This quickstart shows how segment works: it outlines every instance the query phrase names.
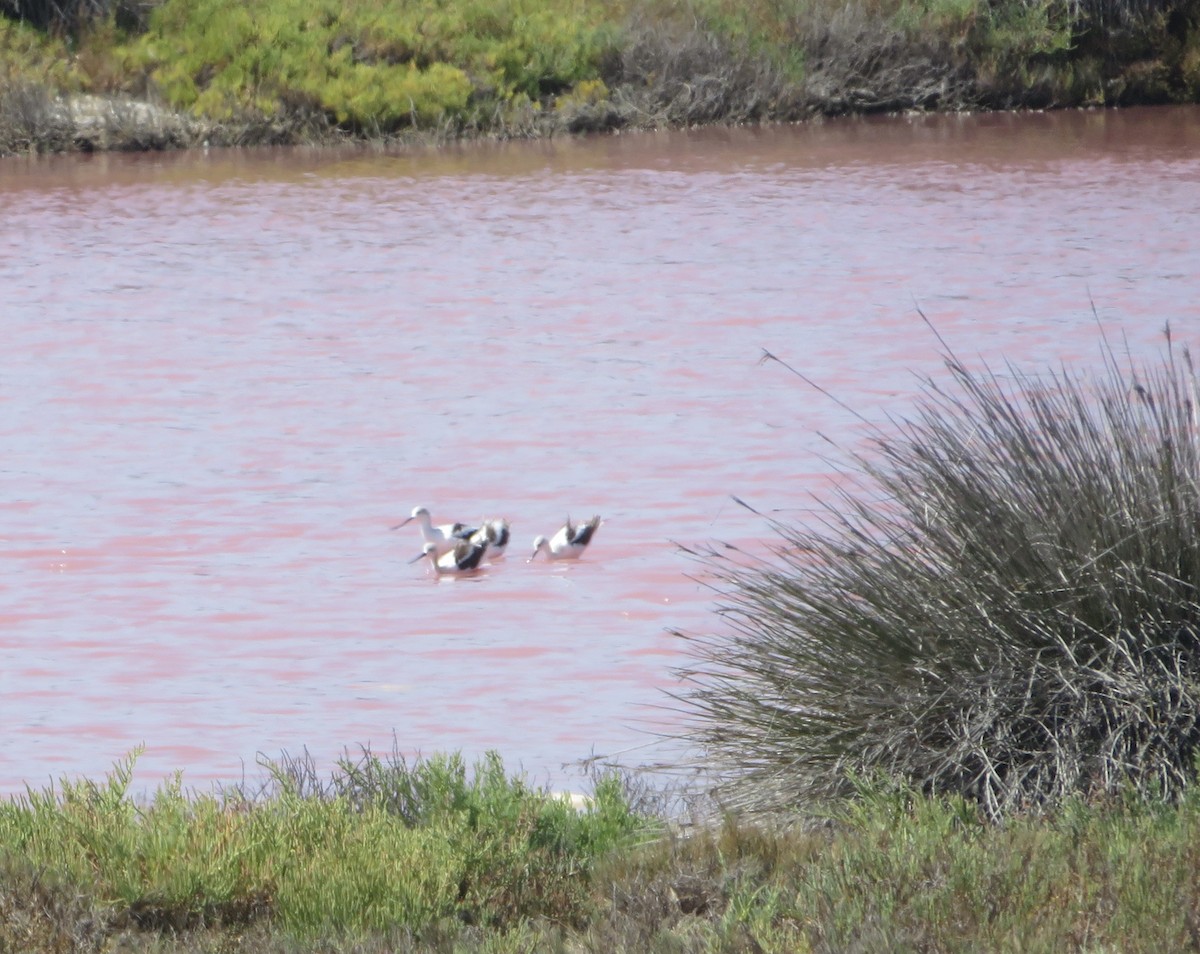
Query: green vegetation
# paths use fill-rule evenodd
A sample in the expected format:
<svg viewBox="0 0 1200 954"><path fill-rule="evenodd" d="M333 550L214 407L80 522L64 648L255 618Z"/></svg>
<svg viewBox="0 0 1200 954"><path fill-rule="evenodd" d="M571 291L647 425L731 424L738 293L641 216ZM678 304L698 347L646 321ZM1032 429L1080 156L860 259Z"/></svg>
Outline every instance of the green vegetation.
<svg viewBox="0 0 1200 954"><path fill-rule="evenodd" d="M649 809L619 776L600 777L584 809L508 775L495 754L469 769L459 757L343 759L326 780L303 758L275 762L263 788L185 794L177 777L143 802L129 796L135 754L101 783L74 780L0 804L0 952L201 951L771 952L1020 950L1161 951L1200 947L1200 519L1200 376L1171 344L1157 366L1128 368L1108 351L1103 375L976 371L948 355L949 385L928 380L916 417L873 430L869 450L849 455L850 489L827 506L814 528L774 524L779 544L768 562L726 548L696 551L725 595L724 632L688 638L697 659L685 699L703 770L719 782L688 824ZM1112 0L638 0L500 0L363 0L235 4L225 0L0 0L0 152L481 135L514 136L643 125L772 120L857 110L1196 101L1200 92L1200 8L1195 0L1145 5Z"/></svg>
<svg viewBox="0 0 1200 954"><path fill-rule="evenodd" d="M441 140L470 135L519 136L668 124L789 120L825 113L923 108L971 108L1197 101L1200 97L1200 0L1147 4L1118 0L764 0L575 0L351 0L279 0L250 4L226 0L0 0L0 90L0 153L32 149L141 147L197 143L320 142L344 138ZM66 116L58 95L101 95L81 115ZM157 112L114 109L128 99L155 105Z"/></svg>
<svg viewBox="0 0 1200 954"><path fill-rule="evenodd" d="M1070 802L1054 819L1023 817L1003 826L986 825L969 803L956 799L931 799L897 787L864 787L821 827L757 826L731 820L692 837L674 837L623 855L605 869L624 921L610 910L592 930L617 940L617 950L788 952L904 951L1162 951L1191 949L1195 936L1198 893L1197 802L1194 795L1176 808L1153 807L1135 798L1097 803ZM657 932L648 928L656 905L670 915L659 915ZM646 928L639 938L631 919Z"/></svg>
<svg viewBox="0 0 1200 954"><path fill-rule="evenodd" d="M1173 806L1150 803L1129 792L1101 800L1068 799L1053 817L1021 816L1000 827L986 823L968 800L934 799L897 786L864 786L824 820L760 825L733 819L685 828L635 816L613 777L598 783L594 807L582 812L504 775L493 758L467 773L454 757L405 766L367 756L321 785L306 763L282 763L269 792L186 797L171 783L142 805L126 795L131 763L120 764L105 784L71 783L0 807L0 950L27 952L468 952L777 952L1022 950L1168 951L1190 949L1197 935L1200 889L1200 797L1193 788Z"/></svg>
<svg viewBox="0 0 1200 954"><path fill-rule="evenodd" d="M611 31L603 28L603 10L587 2L547 5L537 0L508 0L447 4L431 0L369 4L284 0L268 5L248 5L232 0L168 0L152 14L148 30L122 50L136 71L144 72L172 105L221 120L252 112L275 117L290 109L311 109L352 130L389 131L406 124L424 126L467 117L473 92L504 108L531 103L595 77L600 58L611 45Z"/></svg>
<svg viewBox="0 0 1200 954"><path fill-rule="evenodd" d="M586 811L506 775L497 756L489 756L469 773L458 757L438 757L408 765L397 755L386 761L366 752L358 762L344 760L328 782L322 783L308 761L291 759L274 766L271 785L251 797L241 790L185 797L176 778L143 805L128 796L134 758L117 766L105 784L63 781L59 791L29 792L24 798L0 805L0 857L9 877L57 894L86 897L108 926L177 931L206 925L231 926L262 920L293 937L360 936L391 931L430 932L446 921L507 929L526 919L576 910L586 894L587 876L597 859L647 826L631 814L617 778L600 778ZM8 941L0 935L0 950L29 949L37 930L22 937L10 912ZM11 895L0 905L19 906L23 899Z"/></svg>

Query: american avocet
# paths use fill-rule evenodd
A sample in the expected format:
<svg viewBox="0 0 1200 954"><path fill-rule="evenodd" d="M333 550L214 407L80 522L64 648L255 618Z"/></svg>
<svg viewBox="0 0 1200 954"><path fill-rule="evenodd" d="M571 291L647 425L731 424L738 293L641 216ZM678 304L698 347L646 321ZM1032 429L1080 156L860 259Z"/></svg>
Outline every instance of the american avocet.
<svg viewBox="0 0 1200 954"><path fill-rule="evenodd" d="M497 559L503 556L510 540L510 525L507 519L493 519L484 521L480 528L473 533L470 538L472 542L486 542L488 546L488 553L489 559Z"/></svg>
<svg viewBox="0 0 1200 954"><path fill-rule="evenodd" d="M461 575L471 573L481 568L484 555L488 548L487 543L477 543L461 539L451 550L443 554L437 554L437 544L427 541L423 546L423 552L409 562L414 563L423 558L428 557L437 575Z"/></svg>
<svg viewBox="0 0 1200 954"><path fill-rule="evenodd" d="M569 517L564 525L549 540L544 536L538 536L533 542L533 552L527 562L532 561L539 551L545 550L550 560L578 559L590 542L596 530L601 523L601 519L598 515L579 525L572 525Z"/></svg>
<svg viewBox="0 0 1200 954"><path fill-rule="evenodd" d="M400 529L415 519L419 521L421 534L424 541L435 545L439 557L453 549L458 543L471 537L479 529L460 523L444 524L433 527L429 510L422 505L414 508L409 518L390 528L393 530Z"/></svg>

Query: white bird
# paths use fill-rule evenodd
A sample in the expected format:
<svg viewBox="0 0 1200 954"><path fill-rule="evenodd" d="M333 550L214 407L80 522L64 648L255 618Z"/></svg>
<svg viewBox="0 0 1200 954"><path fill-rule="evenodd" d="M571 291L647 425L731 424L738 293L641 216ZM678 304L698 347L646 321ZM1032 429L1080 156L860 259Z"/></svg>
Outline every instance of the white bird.
<svg viewBox="0 0 1200 954"><path fill-rule="evenodd" d="M469 539L473 542L487 542L489 559L502 558L511 538L509 521L502 518L483 521L481 527L472 534Z"/></svg>
<svg viewBox="0 0 1200 954"><path fill-rule="evenodd" d="M435 544L439 557L453 549L458 543L471 537L479 529L462 523L444 524L433 527L429 510L422 505L414 508L409 518L390 528L393 530L400 529L415 519L419 521L421 535L426 544Z"/></svg>
<svg viewBox="0 0 1200 954"><path fill-rule="evenodd" d="M460 575L471 574L481 568L484 555L488 548L486 543L477 543L461 539L451 550L443 554L437 554L437 543L425 542L422 553L409 562L414 563L423 558L428 557L434 570L437 575Z"/></svg>
<svg viewBox="0 0 1200 954"><path fill-rule="evenodd" d="M527 562L531 562L541 550L545 550L549 560L576 559L580 557L590 542L596 530L602 522L598 515L579 525L572 525L569 517L564 525L549 540L544 536L538 536L533 542L533 552Z"/></svg>

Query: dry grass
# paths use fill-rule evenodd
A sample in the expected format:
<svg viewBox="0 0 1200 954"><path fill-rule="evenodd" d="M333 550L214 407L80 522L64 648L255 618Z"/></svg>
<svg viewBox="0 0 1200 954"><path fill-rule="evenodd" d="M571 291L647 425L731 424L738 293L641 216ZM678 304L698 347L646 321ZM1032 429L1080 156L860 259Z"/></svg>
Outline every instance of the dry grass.
<svg viewBox="0 0 1200 954"><path fill-rule="evenodd" d="M155 150L196 145L207 137L208 128L193 118L126 97L81 95L61 96L40 84L17 81L0 85L0 153L59 151Z"/></svg>
<svg viewBox="0 0 1200 954"><path fill-rule="evenodd" d="M827 114L896 111L910 109L959 109L977 104L980 100L967 59L953 31L921 31L912 36L891 19L877 15L866 3L852 2L828 11L823 16L810 11L802 31L806 39L806 95Z"/></svg>

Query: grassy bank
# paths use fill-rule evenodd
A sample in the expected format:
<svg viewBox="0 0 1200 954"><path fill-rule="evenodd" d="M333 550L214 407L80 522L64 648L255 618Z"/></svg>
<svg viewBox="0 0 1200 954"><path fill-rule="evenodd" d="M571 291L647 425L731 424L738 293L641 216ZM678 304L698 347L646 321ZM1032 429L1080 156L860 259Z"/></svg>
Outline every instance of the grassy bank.
<svg viewBox="0 0 1200 954"><path fill-rule="evenodd" d="M104 783L64 781L59 789L35 792L0 806L0 950L99 950L119 936L154 941L164 935L193 934L225 943L249 930L295 939L436 937L475 926L503 933L532 918L579 919L586 909L588 875L602 855L631 841L646 826L632 814L616 779L600 779L584 811L505 772L498 757L489 757L470 769L454 756L407 762L397 756L381 759L367 752L322 779L306 759L275 763L269 783L251 793L239 787L214 794L184 794L177 781L164 784L150 800L135 801L128 792L134 760L119 764Z"/></svg>
<svg viewBox="0 0 1200 954"><path fill-rule="evenodd" d="M821 0L573 0L565 4L538 0L389 0L384 3L278 0L248 5L229 0L3 0L0 23L0 151L166 147L198 144L331 142L345 139L442 141L465 136L521 137L580 131L705 123L795 120L815 115L888 110L1035 107L1197 101L1200 90L1200 1L1153 4L1116 0L858 0L850 4Z"/></svg>
<svg viewBox="0 0 1200 954"><path fill-rule="evenodd" d="M322 781L303 763L281 763L268 791L185 797L170 783L143 804L127 796L128 764L101 783L74 783L0 806L0 950L30 952L572 951L576 952L1035 951L1181 951L1195 948L1200 936L1200 798L1194 793L1170 808L1130 797L1070 803L1052 817L1018 818L1003 826L987 825L964 800L926 798L900 788L865 786L838 810L803 824L720 821L689 828L634 811L615 778L599 783L591 808L580 811L505 774L495 759L467 771L452 757L406 766L365 757Z"/></svg>

